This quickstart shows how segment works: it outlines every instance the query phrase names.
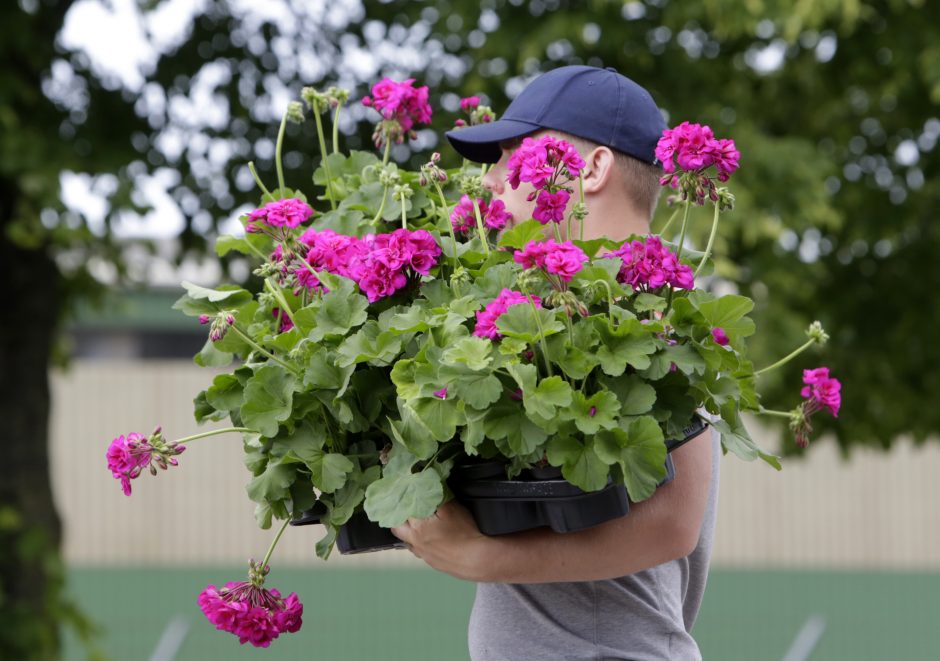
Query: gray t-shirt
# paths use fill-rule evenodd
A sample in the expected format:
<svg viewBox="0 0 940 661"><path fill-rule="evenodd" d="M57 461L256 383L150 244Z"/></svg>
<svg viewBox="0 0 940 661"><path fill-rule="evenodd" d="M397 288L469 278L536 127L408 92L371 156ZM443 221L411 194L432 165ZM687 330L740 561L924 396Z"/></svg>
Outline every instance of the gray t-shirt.
<svg viewBox="0 0 940 661"><path fill-rule="evenodd" d="M601 581L531 584L479 583L467 633L471 661L692 661L701 659L699 648L690 634L704 594L715 524L719 473L719 434L712 433L712 476L710 490L698 544L690 555L628 576Z"/></svg>

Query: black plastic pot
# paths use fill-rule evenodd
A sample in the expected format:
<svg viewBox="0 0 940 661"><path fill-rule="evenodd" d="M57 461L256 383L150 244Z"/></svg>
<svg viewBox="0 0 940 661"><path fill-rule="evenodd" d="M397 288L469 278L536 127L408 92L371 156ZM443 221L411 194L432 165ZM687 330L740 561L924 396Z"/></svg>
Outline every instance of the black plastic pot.
<svg viewBox="0 0 940 661"><path fill-rule="evenodd" d="M625 487L611 483L597 492L586 492L564 480L559 469L552 466L532 467L513 480L505 479L505 464L494 461L468 460L454 467L448 483L458 501L469 509L481 531L488 535L499 535L546 526L557 532L571 532L584 529L626 515L629 511L629 502ZM360 510L340 529L335 543L341 554L350 554L404 548L404 544L388 530L369 520L365 513ZM683 438L666 440L667 451L671 452L700 434L707 428L707 424L696 416L690 426L685 429ZM318 503L290 524L296 526L318 524L326 509ZM666 465L667 473L659 487L675 479L675 468L671 456L667 455Z"/></svg>
<svg viewBox="0 0 940 661"><path fill-rule="evenodd" d="M364 511L359 511L351 517L349 521L340 527L336 541L336 546L342 555L401 548L405 548L404 543L392 534L390 530L382 527L368 519ZM300 517L291 521L291 526L300 526L318 524L326 510L318 502L313 509L305 511Z"/></svg>

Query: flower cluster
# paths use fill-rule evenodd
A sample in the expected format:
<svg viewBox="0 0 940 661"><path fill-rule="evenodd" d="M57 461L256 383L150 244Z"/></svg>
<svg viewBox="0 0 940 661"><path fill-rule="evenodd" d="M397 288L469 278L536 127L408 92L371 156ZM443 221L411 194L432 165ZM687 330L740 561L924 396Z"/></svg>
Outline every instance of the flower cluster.
<svg viewBox="0 0 940 661"><path fill-rule="evenodd" d="M259 232L268 230L272 228L279 228L295 229L311 217L315 211L307 203L302 200L294 198L288 198L267 203L261 208L252 211L249 215L249 221L246 226L246 232Z"/></svg>
<svg viewBox="0 0 940 661"><path fill-rule="evenodd" d="M202 611L218 630L229 632L237 636L241 644L250 643L256 647L266 647L281 634L298 632L302 625L303 606L294 592L283 598L278 590L263 588L263 574L267 574L267 569L256 568L253 562L251 574L262 576L261 580L254 577L247 582L227 582L223 589L209 584L199 595L197 601Z"/></svg>
<svg viewBox="0 0 940 661"><path fill-rule="evenodd" d="M731 139L716 139L710 126L686 122L671 129L664 130L655 150L656 157L661 163L666 174L659 183L680 189L683 199L693 198L698 204L703 204L706 196L716 203L720 201L727 208L733 203L722 198L713 180L706 172L712 166L716 166L718 182L726 182L739 167L740 153Z"/></svg>
<svg viewBox="0 0 940 661"><path fill-rule="evenodd" d="M391 233L375 235L359 238L340 234L328 229L320 231L309 229L299 238L300 243L309 249L300 264L293 267L298 286L313 290L324 290L315 272L322 270L354 280L372 302L395 293L408 284L408 271L421 275L428 275L442 251L429 231L398 229Z"/></svg>
<svg viewBox="0 0 940 661"><path fill-rule="evenodd" d="M507 181L513 189L517 189L523 182L531 183L536 190L528 198L537 202L532 216L543 224L562 222L572 191L564 185L579 177L585 163L572 144L547 134L537 138L524 138L520 146L514 151L507 164Z"/></svg>
<svg viewBox="0 0 940 661"><path fill-rule="evenodd" d="M372 96L367 96L362 99L363 105L375 108L385 120L377 128L373 138L377 145L383 144L387 138L402 143L404 136L413 133L412 129L416 123L429 124L432 118L432 109L429 103L427 86L413 88L414 79L408 79L399 83L387 78L373 86L371 90Z"/></svg>
<svg viewBox="0 0 940 661"><path fill-rule="evenodd" d="M620 248L610 253L609 257L620 257L623 262L617 277L619 282L631 285L635 290L644 287L652 291L667 284L676 289L693 289L694 283L692 268L679 262L678 257L666 247L658 236L651 235L642 241L636 240L624 243Z"/></svg>
<svg viewBox="0 0 940 661"><path fill-rule="evenodd" d="M502 337L496 326L496 322L501 315L507 311L510 306L532 302L535 306L541 306L541 299L537 296L528 296L519 292L504 288L496 298L486 306L484 310L476 312L476 325L472 335L480 337L485 337L496 340Z"/></svg>
<svg viewBox="0 0 940 661"><path fill-rule="evenodd" d="M184 451L186 447L175 443L166 443L162 435L162 431L159 426L149 438L137 433L129 433L126 437L121 435L113 439L106 452L107 464L112 473L113 477L120 480L123 492L127 496L131 496L131 487L130 480L137 478L146 467L152 475L157 475L157 468L165 470L170 466L179 465L175 457Z"/></svg>
<svg viewBox="0 0 940 661"><path fill-rule="evenodd" d="M476 199L477 204L485 227L496 230L501 230L512 221L512 214L507 211L504 202L500 200L494 200L489 203L480 197ZM463 195L453 210L450 217L453 229L456 234L469 234L473 232L476 224L473 201L468 195Z"/></svg>
<svg viewBox="0 0 940 661"><path fill-rule="evenodd" d="M223 312L213 316L206 314L199 315L199 321L201 325L211 324L210 326L209 339L214 342L221 340L227 333L229 328L235 324L235 316L228 312Z"/></svg>
<svg viewBox="0 0 940 661"><path fill-rule="evenodd" d="M477 96L470 96L460 100L460 108L468 114L468 120L460 119L455 120L455 128L461 128L467 126L472 126L480 124L489 123L495 120L496 116L492 109L487 106L481 105L481 99Z"/></svg>
<svg viewBox="0 0 940 661"><path fill-rule="evenodd" d="M551 239L543 241L530 241L523 250L514 252L513 260L527 269L540 268L550 274L557 275L564 282L570 282L574 275L580 271L588 260L587 255L570 241L558 243Z"/></svg>
<svg viewBox="0 0 940 661"><path fill-rule="evenodd" d="M803 371L803 380L804 386L801 391L801 395L805 400L791 413L790 427L795 436L795 442L799 447L804 448L808 446L810 436L813 430L810 420L814 414L826 409L836 418L841 405L841 384L838 380L829 376L829 370L826 366Z"/></svg>
<svg viewBox="0 0 940 661"><path fill-rule="evenodd" d="M826 366L803 371L803 380L804 386L801 391L801 396L808 400L809 405L818 409L827 408L834 417L838 417L838 413L841 405L841 384L838 380L829 376L829 370Z"/></svg>

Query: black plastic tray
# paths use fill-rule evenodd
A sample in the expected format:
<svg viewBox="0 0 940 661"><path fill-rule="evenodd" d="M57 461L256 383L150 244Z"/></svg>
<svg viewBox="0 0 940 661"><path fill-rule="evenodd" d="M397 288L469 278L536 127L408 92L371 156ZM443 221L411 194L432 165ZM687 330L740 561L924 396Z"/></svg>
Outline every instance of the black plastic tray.
<svg viewBox="0 0 940 661"><path fill-rule="evenodd" d="M367 515L361 510L352 516L349 521L340 527L337 535L336 546L342 555L393 549L405 548L404 543L392 534L390 530L382 527L368 519ZM324 508L315 506L313 509L305 511L302 516L291 521L291 526L301 526L319 524L322 516L325 512Z"/></svg>

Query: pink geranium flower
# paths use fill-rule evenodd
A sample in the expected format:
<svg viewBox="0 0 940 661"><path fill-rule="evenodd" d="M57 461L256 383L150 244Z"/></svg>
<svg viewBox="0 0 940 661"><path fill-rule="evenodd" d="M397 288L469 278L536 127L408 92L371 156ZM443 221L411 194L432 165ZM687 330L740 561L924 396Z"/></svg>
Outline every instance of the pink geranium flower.
<svg viewBox="0 0 940 661"><path fill-rule="evenodd" d="M487 337L494 340L502 337L496 326L496 320L513 305L524 304L531 302L540 307L542 302L538 296L527 296L521 293L508 289L503 289L497 297L484 310L476 312L476 325L472 335L480 337Z"/></svg>
<svg viewBox="0 0 940 661"><path fill-rule="evenodd" d="M566 189L561 189L554 193L545 190L539 191L536 201L536 205L533 213L533 217L544 225L551 222L558 223L562 222L566 208L570 199L570 194Z"/></svg>
<svg viewBox="0 0 940 661"><path fill-rule="evenodd" d="M671 129L666 129L656 146L655 153L658 160L662 163L664 171L668 174L676 172L677 166L687 172L701 172L714 165L717 167L719 181L726 181L732 173L738 169L740 154L736 149L734 141L729 139L716 139L710 126L691 123L687 121Z"/></svg>
<svg viewBox="0 0 940 661"><path fill-rule="evenodd" d="M829 370L826 366L803 371L803 380L804 386L801 391L801 396L805 398L820 409L825 408L836 418L841 406L841 384L838 380L829 376Z"/></svg>
<svg viewBox="0 0 940 661"><path fill-rule="evenodd" d="M253 567L250 580L245 582L228 582L222 589L210 584L199 594L197 602L209 621L219 630L231 633L238 637L241 644L250 643L256 647L266 647L282 633L292 633L301 629L303 608L296 594L292 593L285 598L275 589L263 588L263 575L267 572Z"/></svg>
<svg viewBox="0 0 940 661"><path fill-rule="evenodd" d="M679 262L675 254L665 247L658 236L649 236L643 241L635 240L624 244L609 255L619 257L624 260L617 277L619 282L630 285L635 289L644 288L652 290L668 284L676 289L691 289L695 286L692 268Z"/></svg>
<svg viewBox="0 0 940 661"><path fill-rule="evenodd" d="M515 253L512 258L526 269L540 268L551 274L558 275L563 282L570 282L574 275L581 270L588 259L587 255L579 248L569 241L560 244L550 239L539 242L533 241L528 243L524 249Z"/></svg>
<svg viewBox="0 0 940 661"><path fill-rule="evenodd" d="M313 215L314 211L307 203L299 199L289 198L267 203L264 207L252 211L249 215L249 223L246 227L247 231L260 231L263 225L273 228L283 228L294 229L307 220Z"/></svg>
<svg viewBox="0 0 940 661"><path fill-rule="evenodd" d="M157 475L157 468L164 470L171 466L179 465L176 457L186 449L182 444L164 442L161 427L157 428L149 438L139 433L131 433L126 436L121 435L113 439L106 452L107 464L112 473L113 477L120 480L123 492L127 496L132 495L131 480L136 479L147 468L152 475Z"/></svg>
<svg viewBox="0 0 940 661"><path fill-rule="evenodd" d="M398 123L403 133L408 133L416 123L429 124L432 118L432 109L428 100L428 86L413 88L414 79L408 79L399 83L387 78L372 86L372 96L367 96L362 99L363 105L375 108L385 120L393 120Z"/></svg>

